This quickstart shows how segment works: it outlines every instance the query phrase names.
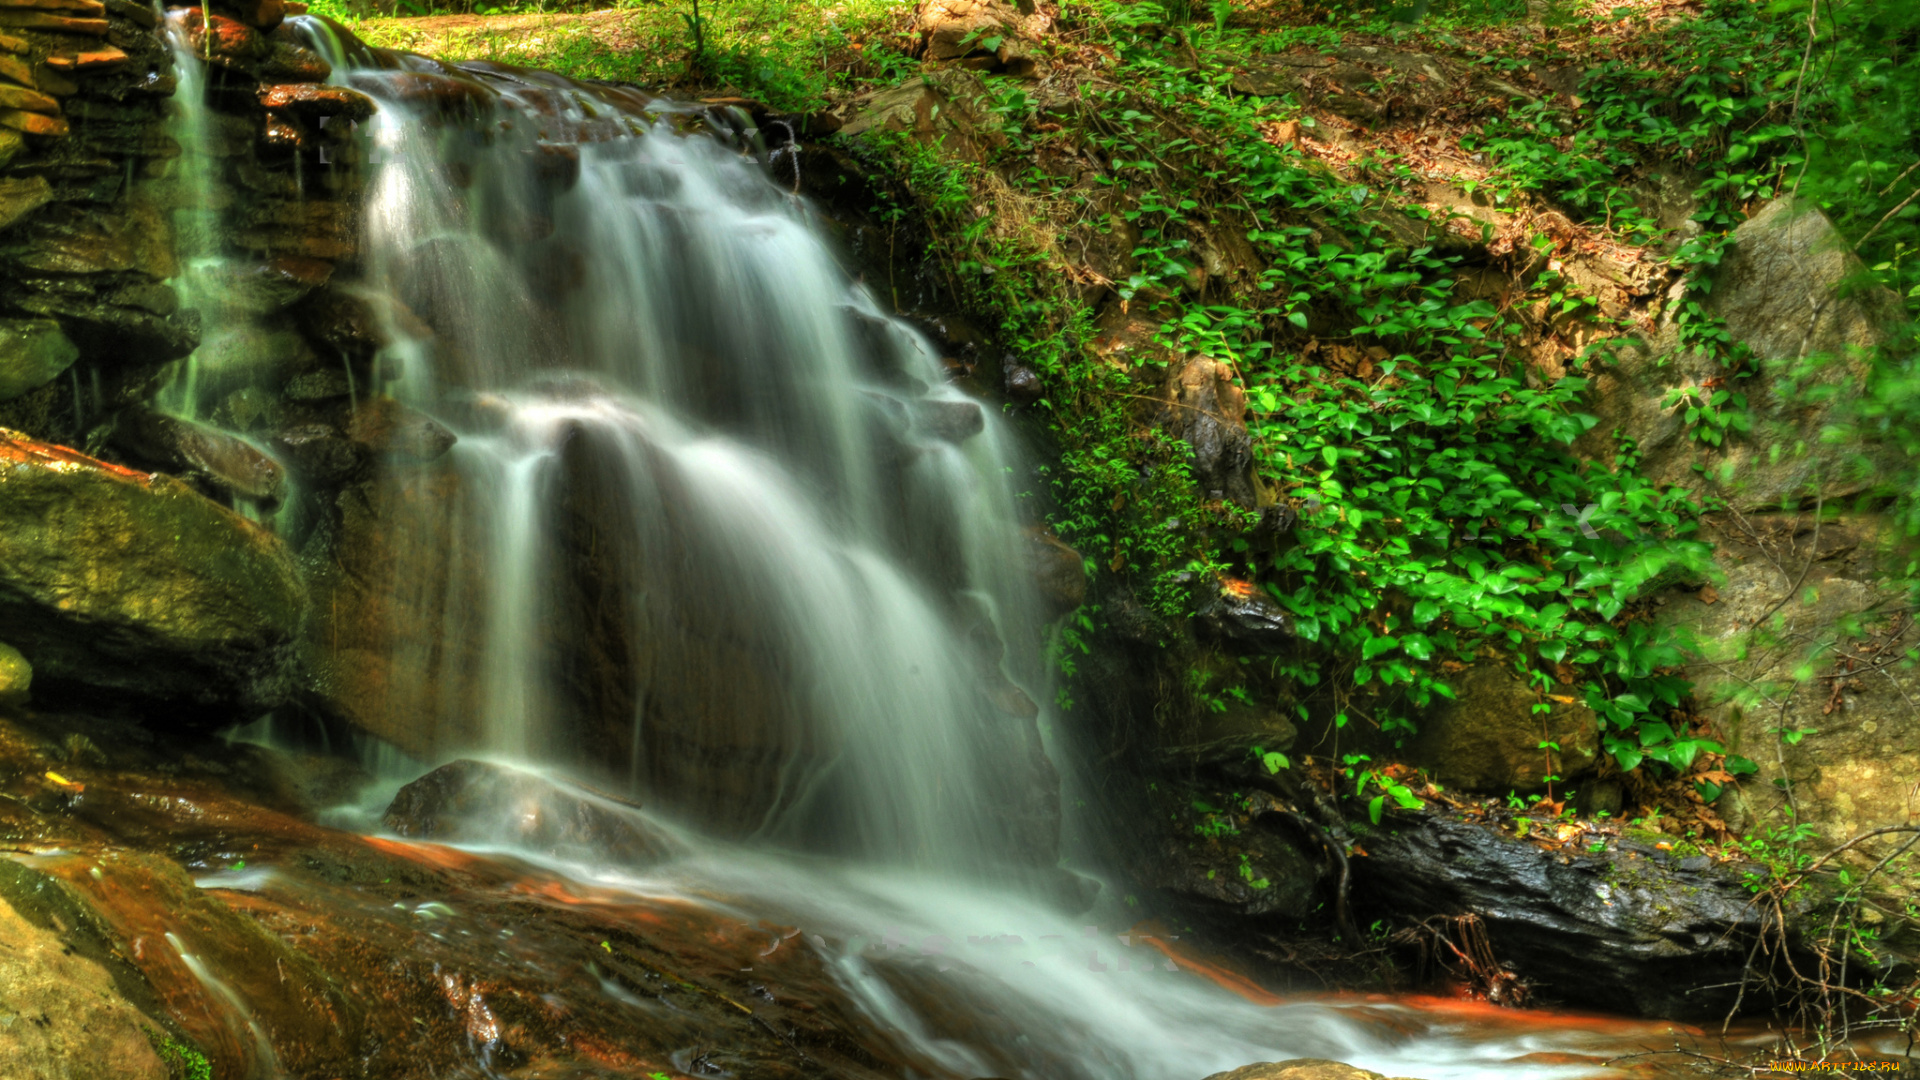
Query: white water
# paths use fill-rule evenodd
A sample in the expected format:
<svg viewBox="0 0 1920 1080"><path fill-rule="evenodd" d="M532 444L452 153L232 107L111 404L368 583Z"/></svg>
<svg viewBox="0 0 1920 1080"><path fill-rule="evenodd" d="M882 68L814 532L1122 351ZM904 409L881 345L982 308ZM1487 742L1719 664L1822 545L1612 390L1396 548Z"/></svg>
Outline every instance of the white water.
<svg viewBox="0 0 1920 1080"><path fill-rule="evenodd" d="M1257 1061L1313 1055L1430 1079L1578 1073L1510 1062L1564 1039L1473 1032L1388 1004L1258 1006L1182 969L1131 931L1131 912L1111 894L1083 915L1042 899L1060 878L1031 808L1058 795L1034 742L1047 719L1021 718L1016 685L1034 702L1050 697L1037 663L1037 617L1020 556L1010 441L990 410L979 433L950 443L933 419L968 402L947 386L932 348L845 278L804 204L771 185L741 140L688 134L584 92L495 78L492 115L455 122L405 102L390 73L353 56L305 21L343 79L382 102L368 135L379 148L363 253L367 295L395 299L379 376L389 391L459 430L453 492L433 499L394 555L418 572L402 585L442 599L444 621L411 647L420 680L470 680L472 693L420 695L420 701L473 702L419 718L438 758L481 755L619 780L651 808L644 818L692 853L653 868L566 864L521 852L571 877L798 926L875 1029L937 1076L1182 1080ZM584 646L607 647L618 687L581 691ZM578 182L554 182L552 145L578 141ZM590 627L576 625L583 579L612 613Z"/></svg>

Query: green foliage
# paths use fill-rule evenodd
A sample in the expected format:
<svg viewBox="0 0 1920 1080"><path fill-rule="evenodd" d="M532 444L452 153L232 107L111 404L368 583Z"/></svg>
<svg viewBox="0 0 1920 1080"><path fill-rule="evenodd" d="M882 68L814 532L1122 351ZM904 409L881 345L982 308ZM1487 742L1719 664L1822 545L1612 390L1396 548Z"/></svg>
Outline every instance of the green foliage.
<svg viewBox="0 0 1920 1080"><path fill-rule="evenodd" d="M211 1063L200 1051L190 1044L182 1042L153 1029L146 1029L145 1034L167 1072L170 1080L212 1080L213 1074Z"/></svg>
<svg viewBox="0 0 1920 1080"><path fill-rule="evenodd" d="M1683 491L1657 489L1635 472L1630 449L1610 471L1574 458L1567 446L1594 423L1580 412L1581 379L1532 387L1506 346L1519 328L1489 304L1455 299L1459 257L1396 245L1380 216L1392 212L1370 188L1345 184L1259 137L1267 106L1228 94L1220 76L1189 70L1146 38L1122 39L1123 75L1096 105L1105 121L1090 139L1115 163L1113 182L1129 188L1141 270L1121 288L1123 297L1177 297L1195 265L1188 238L1232 208L1257 224L1248 237L1269 266L1243 304L1164 302L1163 343L1231 364L1247 389L1261 472L1302 508L1296 543L1250 569L1297 618L1298 632L1326 651L1280 667L1304 689L1321 688L1341 713L1359 710L1384 731L1411 730L1410 713L1450 693L1442 665L1492 644L1535 671L1570 665L1585 673L1584 697L1614 706L1618 730L1632 732L1680 699L1686 684L1663 670L1680 663L1678 643L1630 617L1632 605L1651 585L1705 572L1707 547L1692 540L1694 508ZM1360 372L1332 368L1325 357L1375 356ZM1169 113L1189 122L1170 131ZM1217 136L1200 146L1193 131Z"/></svg>

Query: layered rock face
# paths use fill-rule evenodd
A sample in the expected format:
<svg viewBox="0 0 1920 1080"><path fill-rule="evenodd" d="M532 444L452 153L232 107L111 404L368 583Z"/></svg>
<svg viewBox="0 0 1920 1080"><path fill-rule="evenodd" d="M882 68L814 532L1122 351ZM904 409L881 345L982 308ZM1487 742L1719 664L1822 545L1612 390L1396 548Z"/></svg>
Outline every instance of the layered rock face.
<svg viewBox="0 0 1920 1080"><path fill-rule="evenodd" d="M277 1L238 19L176 11L174 31L210 59L209 124L188 124L169 100L181 85L159 16L143 4L67 1L0 5L0 330L0 424L18 431L0 434L0 594L8 614L8 642L34 671L33 693L45 703L82 699L214 725L252 718L286 701L299 681L298 644L306 622L307 590L290 552L274 532L228 507L271 509L287 494L281 463L235 432L263 440L284 426L321 427L346 456L369 456L338 428L351 410L347 394L309 393L299 402L195 374L234 356L289 381L315 367L341 368L308 342L289 306L328 280L332 267L315 256L348 256L357 226L328 188L352 175L316 167L320 152L301 130L301 85L324 93L325 61L280 33ZM221 289L187 271L178 254L222 255L242 247L271 254L220 263ZM215 423L189 421L145 406L156 394ZM82 447L156 474L135 473L54 444ZM191 369L180 362L204 344Z"/></svg>
<svg viewBox="0 0 1920 1080"><path fill-rule="evenodd" d="M79 439L113 409L148 392L159 365L187 354L198 342L198 322L168 283L178 270L164 184L181 149L164 131L164 110L176 83L167 49L153 31L157 20L151 9L127 0L0 4L0 425L67 440Z"/></svg>

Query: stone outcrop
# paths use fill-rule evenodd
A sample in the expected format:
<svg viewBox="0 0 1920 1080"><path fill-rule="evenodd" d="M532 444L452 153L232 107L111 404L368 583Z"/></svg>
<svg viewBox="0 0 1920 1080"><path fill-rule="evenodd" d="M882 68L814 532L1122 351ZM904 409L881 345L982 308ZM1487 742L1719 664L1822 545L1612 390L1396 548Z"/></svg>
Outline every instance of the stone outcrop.
<svg viewBox="0 0 1920 1080"><path fill-rule="evenodd" d="M1228 500L1250 508L1257 503L1251 440L1246 428L1246 397L1229 366L1198 355L1169 367L1165 391L1169 404L1159 426L1171 436L1185 441L1193 452L1193 478L1203 497Z"/></svg>
<svg viewBox="0 0 1920 1080"><path fill-rule="evenodd" d="M182 309L168 281L177 271L162 181L181 149L163 130L164 107L176 84L167 48L152 31L157 21L151 9L134 3L75 1L59 4L0 7L0 425L73 442L104 414L143 395L160 365L188 353L198 340L197 317Z"/></svg>
<svg viewBox="0 0 1920 1080"><path fill-rule="evenodd" d="M0 619L12 644L32 663L44 690L83 693L170 709L184 722L208 725L255 717L285 700L294 685L296 644L306 612L306 592L289 552L270 532L200 495L175 478L138 473L0 430Z"/></svg>
<svg viewBox="0 0 1920 1080"><path fill-rule="evenodd" d="M1450 679L1456 698L1442 701L1422 718L1417 736L1406 746L1405 757L1447 788L1494 795L1537 792L1546 788L1546 776L1558 776L1555 789L1562 792L1594 769L1598 761L1598 719L1592 711L1556 687L1549 693L1529 685L1507 666L1488 661ZM1542 742L1557 744L1558 751L1541 747Z"/></svg>
<svg viewBox="0 0 1920 1080"><path fill-rule="evenodd" d="M169 1080L171 1072L147 1037L152 1022L119 995L108 973L67 946L56 933L29 922L11 906L0 899L0 1060L12 1076L67 1080Z"/></svg>
<svg viewBox="0 0 1920 1080"><path fill-rule="evenodd" d="M1087 591L1087 576L1084 557L1045 529L1032 528L1025 531L1026 553L1030 572L1048 617L1055 618L1072 611L1085 602Z"/></svg>
<svg viewBox="0 0 1920 1080"><path fill-rule="evenodd" d="M927 59L937 61L959 60L969 67L1023 77L1035 74L1041 57L1035 46L1051 29L1051 20L1030 0L924 0L915 11L912 30L917 35L920 51Z"/></svg>
<svg viewBox="0 0 1920 1080"><path fill-rule="evenodd" d="M1652 842L1619 841L1596 853L1579 844L1535 844L1479 823L1426 813L1402 817L1394 814L1364 838L1365 857L1352 859L1356 908L1363 920L1370 911L1405 917L1479 915L1496 958L1532 986L1536 999L1652 1017L1723 1018L1737 998L1750 953L1768 918L1747 885L1746 874L1765 870L1747 865L1717 865L1708 856L1675 857Z"/></svg>
<svg viewBox="0 0 1920 1080"><path fill-rule="evenodd" d="M909 133L923 145L941 145L945 151L973 160L984 160L987 151L1004 143L1004 136L994 129L977 103L985 92L977 76L968 71L948 68L927 73L922 79L855 98L848 108L849 115L839 133L842 138L855 138L872 131Z"/></svg>
<svg viewBox="0 0 1920 1080"><path fill-rule="evenodd" d="M1734 241L1704 294L1672 292L1656 327L1639 345L1621 345L1592 381L1588 403L1600 422L1576 446L1590 456L1610 458L1614 431L1633 439L1642 455L1641 470L1656 483L1707 487L1743 512L1796 508L1820 495L1831 502L1867 491L1885 479L1886 457L1870 445L1833 441L1827 432L1867 380L1867 353L1886 341L1889 326L1899 319L1899 300L1884 290L1853 291L1850 282L1864 269L1822 213L1783 197L1737 228ZM1709 396L1718 389L1746 395L1753 430L1730 435L1718 450L1699 444L1687 425L1682 395ZM1681 348L1676 314L1695 299L1711 314L1724 320L1732 340L1751 351L1752 374L1739 376L1700 351Z"/></svg>
<svg viewBox="0 0 1920 1080"><path fill-rule="evenodd" d="M1783 782L1793 793L1792 821L1810 823L1832 844L1870 829L1910 822L1920 807L1914 792L1920 769L1920 675L1903 659L1920 637L1895 574L1907 561L1895 525L1877 516L1845 516L1816 523L1810 515L1714 515L1709 524L1724 577L1713 586L1674 594L1660 612L1662 620L1689 633L1697 650L1687 668L1700 706L1727 737L1730 749L1756 762L1760 771L1722 796L1715 806L1736 828L1757 831L1790 824ZM1854 857L1865 858L1881 849L1870 843Z"/></svg>
<svg viewBox="0 0 1920 1080"><path fill-rule="evenodd" d="M0 321L0 401L10 400L45 385L66 371L80 352L65 335L57 322L49 319L24 320L11 319Z"/></svg>

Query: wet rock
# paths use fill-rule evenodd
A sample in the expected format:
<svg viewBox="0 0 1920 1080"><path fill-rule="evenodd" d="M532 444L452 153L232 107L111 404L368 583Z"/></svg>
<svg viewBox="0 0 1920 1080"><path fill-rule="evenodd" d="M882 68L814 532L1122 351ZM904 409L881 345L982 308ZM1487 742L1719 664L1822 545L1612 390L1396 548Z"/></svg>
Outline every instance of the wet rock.
<svg viewBox="0 0 1920 1080"><path fill-rule="evenodd" d="M232 8L246 24L262 31L272 31L280 25L285 18L286 12L283 0L230 0Z"/></svg>
<svg viewBox="0 0 1920 1080"><path fill-rule="evenodd" d="M1056 618L1080 607L1086 601L1087 577L1084 556L1039 526L1025 530L1027 556L1033 580L1046 607L1046 617Z"/></svg>
<svg viewBox="0 0 1920 1080"><path fill-rule="evenodd" d="M219 312L255 318L284 310L330 279L333 267L326 261L281 253L264 262L234 263L201 272L212 278Z"/></svg>
<svg viewBox="0 0 1920 1080"><path fill-rule="evenodd" d="M422 71L400 72L357 72L349 77L354 85L376 91L384 97L390 97L409 107L434 109L449 117L477 117L491 108L497 95L492 89L475 79Z"/></svg>
<svg viewBox="0 0 1920 1080"><path fill-rule="evenodd" d="M369 119L377 109L373 100L364 94L346 87L309 83L295 83L261 86L257 92L258 103L270 111L283 112L316 122L325 117L337 117L344 121L359 122Z"/></svg>
<svg viewBox="0 0 1920 1080"><path fill-rule="evenodd" d="M436 411L463 432L484 434L500 431L512 422L512 403L499 395L461 390L456 390L445 395L438 404Z"/></svg>
<svg viewBox="0 0 1920 1080"><path fill-rule="evenodd" d="M341 368L330 367L301 373L288 381L282 391L284 397L293 402L317 402L347 397L352 395L354 388L349 374Z"/></svg>
<svg viewBox="0 0 1920 1080"><path fill-rule="evenodd" d="M1445 787L1501 796L1511 791L1526 793L1541 791L1549 774L1571 782L1591 773L1598 761L1598 720L1591 710L1572 701L1561 688L1542 694L1513 673L1510 666L1492 662L1479 664L1449 680L1457 697L1442 702L1420 721L1418 735L1406 746L1405 760L1422 768ZM1561 749L1552 755L1539 747L1542 740L1556 743ZM1552 708L1544 715L1533 710L1544 703Z"/></svg>
<svg viewBox="0 0 1920 1080"><path fill-rule="evenodd" d="M336 287L317 289L295 308L299 325L316 343L332 349L340 356L362 366L369 364L377 351L389 344L389 338L373 302L356 293Z"/></svg>
<svg viewBox="0 0 1920 1080"><path fill-rule="evenodd" d="M10 645L0 641L0 706L24 703L30 696L32 669L26 658Z"/></svg>
<svg viewBox="0 0 1920 1080"><path fill-rule="evenodd" d="M506 842L568 858L638 867L658 862L672 852L671 843L634 812L638 808L571 785L495 764L460 759L402 787L384 815L382 824L402 836L453 842Z"/></svg>
<svg viewBox="0 0 1920 1080"><path fill-rule="evenodd" d="M209 426L169 416L149 408L136 406L119 414L113 437L115 445L142 463L178 475L198 479L236 499L263 504L277 503L284 489L284 475L278 463L243 440Z"/></svg>
<svg viewBox="0 0 1920 1080"><path fill-rule="evenodd" d="M1322 1059L1292 1059L1280 1062L1257 1063L1209 1076L1204 1080L1389 1080L1381 1074L1334 1061ZM1413 1080L1403 1077L1394 1080Z"/></svg>
<svg viewBox="0 0 1920 1080"><path fill-rule="evenodd" d="M1248 582L1228 579L1211 588L1196 607L1196 623L1201 630L1233 651L1270 655L1279 655L1292 651L1296 642L1292 616L1261 589Z"/></svg>
<svg viewBox="0 0 1920 1080"><path fill-rule="evenodd" d="M44 177L24 177L20 178L0 178L0 229L4 229L52 199L52 187Z"/></svg>
<svg viewBox="0 0 1920 1080"><path fill-rule="evenodd" d="M367 464L364 448L334 426L321 423L295 425L281 430L268 439L269 444L295 474L305 480L324 485L334 484L353 475Z"/></svg>
<svg viewBox="0 0 1920 1080"><path fill-rule="evenodd" d="M1870 443L1826 441L1821 432L1839 418L1836 411L1861 392L1868 375L1867 353L1888 340L1888 332L1901 318L1900 300L1886 289L1849 290L1864 269L1832 224L1816 209L1783 197L1735 229L1735 241L1718 268L1711 293L1696 299L1724 320L1733 340L1750 348L1759 373L1734 383L1717 359L1679 348L1679 331L1672 317L1682 309L1683 296L1671 295L1657 330L1643 348L1621 347L1590 384L1589 404L1600 423L1574 445L1590 457L1610 459L1615 429L1631 438L1642 456L1640 468L1655 483L1708 488L1743 512L1796 506L1821 492L1829 503L1870 490L1892 472L1890 452ZM1683 409L1671 404L1670 395L1704 385L1726 385L1747 395L1753 430L1730 435L1723 449L1704 448L1687 430ZM1832 357L1810 372L1796 371L1809 357Z"/></svg>
<svg viewBox="0 0 1920 1080"><path fill-rule="evenodd" d="M259 73L262 79L285 82L325 83L332 74L331 65L319 55L296 41L284 38L289 28L283 26L274 32L268 56L260 66Z"/></svg>
<svg viewBox="0 0 1920 1080"><path fill-rule="evenodd" d="M240 21L218 14L207 17L202 8L189 8L184 17L188 41L192 51L213 66L251 73L272 51L270 43L254 28Z"/></svg>
<svg viewBox="0 0 1920 1080"><path fill-rule="evenodd" d="M1037 371L1029 365L1017 363L1006 363L1004 370L1004 390L1008 397L1017 404L1031 404L1044 397L1045 387Z"/></svg>
<svg viewBox="0 0 1920 1080"><path fill-rule="evenodd" d="M1663 1018L1722 1018L1734 1002L1749 953L1766 917L1742 877L1754 868L1740 865L1686 869L1632 850L1553 851L1482 825L1429 814L1393 815L1364 839L1368 857L1352 860L1356 907L1410 917L1475 914L1483 921L1497 959L1533 986L1536 996L1572 1005ZM1763 1006L1749 990L1748 1004Z"/></svg>
<svg viewBox="0 0 1920 1080"><path fill-rule="evenodd" d="M978 403L970 401L930 399L913 402L911 408L915 428L920 432L951 443L960 443L984 431L984 415Z"/></svg>
<svg viewBox="0 0 1920 1080"><path fill-rule="evenodd" d="M328 615L309 624L305 645L308 693L317 712L383 739L426 761L481 742L479 686L485 684L485 660L472 635L461 630L485 618L486 552L466 544L458 515L447 512L472 497L445 460L406 472L400 483L356 477L332 499L336 527L329 552L309 573L316 609ZM310 438L296 453L329 468L330 485L342 484L348 473L365 465L359 447L325 425L314 425ZM300 458L288 458L297 471Z"/></svg>
<svg viewBox="0 0 1920 1080"><path fill-rule="evenodd" d="M60 696L103 696L144 708L165 709L188 725L211 726L254 717L282 702L292 689L296 639L306 612L306 594L290 555L274 535L168 477L142 474L0 430L0 625L8 626L8 640L33 664L41 691Z"/></svg>
<svg viewBox="0 0 1920 1080"><path fill-rule="evenodd" d="M365 402L354 413L347 434L374 454L410 462L425 462L435 460L450 450L459 437L431 417L412 409L389 397L379 397Z"/></svg>
<svg viewBox="0 0 1920 1080"><path fill-rule="evenodd" d="M10 400L46 384L67 370L79 355L78 349L52 320L9 320L0 320L0 401Z"/></svg>
<svg viewBox="0 0 1920 1080"><path fill-rule="evenodd" d="M154 1023L120 995L109 972L75 952L57 933L31 923L6 902L0 900L0 1059L11 1076L56 1078L79 1077L102 1080L168 1080L171 1074L145 1035Z"/></svg>

